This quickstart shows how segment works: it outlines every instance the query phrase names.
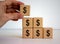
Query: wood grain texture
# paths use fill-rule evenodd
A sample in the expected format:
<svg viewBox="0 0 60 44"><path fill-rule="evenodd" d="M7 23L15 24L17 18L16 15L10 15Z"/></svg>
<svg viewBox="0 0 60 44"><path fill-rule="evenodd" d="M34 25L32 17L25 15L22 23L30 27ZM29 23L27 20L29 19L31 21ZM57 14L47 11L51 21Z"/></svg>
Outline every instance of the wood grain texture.
<svg viewBox="0 0 60 44"><path fill-rule="evenodd" d="M20 5L20 13L24 15L25 16L29 16L30 14L30 5Z"/></svg>

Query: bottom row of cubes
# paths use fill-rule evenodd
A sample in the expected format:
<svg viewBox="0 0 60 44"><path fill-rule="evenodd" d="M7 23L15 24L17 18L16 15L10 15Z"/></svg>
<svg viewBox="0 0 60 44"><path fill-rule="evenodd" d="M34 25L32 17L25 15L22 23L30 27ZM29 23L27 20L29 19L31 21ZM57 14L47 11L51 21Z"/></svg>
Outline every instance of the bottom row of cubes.
<svg viewBox="0 0 60 44"><path fill-rule="evenodd" d="M32 28L30 27L26 28L27 27L23 28L22 37L23 38L43 38L52 39L53 37L53 29L51 28L45 28L41 27L37 28L38 27Z"/></svg>

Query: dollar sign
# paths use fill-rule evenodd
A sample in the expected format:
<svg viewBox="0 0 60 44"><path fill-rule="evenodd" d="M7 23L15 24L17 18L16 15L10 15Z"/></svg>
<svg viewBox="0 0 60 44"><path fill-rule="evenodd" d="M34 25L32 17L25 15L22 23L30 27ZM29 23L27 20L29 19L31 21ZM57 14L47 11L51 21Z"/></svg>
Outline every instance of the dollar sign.
<svg viewBox="0 0 60 44"><path fill-rule="evenodd" d="M25 6L23 9L24 10L23 13L25 14L27 11Z"/></svg>
<svg viewBox="0 0 60 44"><path fill-rule="evenodd" d="M37 24L35 25L39 26L40 24L39 20L40 21L39 19L36 20Z"/></svg>
<svg viewBox="0 0 60 44"><path fill-rule="evenodd" d="M40 35L39 31L40 32L38 29L36 32L37 34L35 35L39 37Z"/></svg>
<svg viewBox="0 0 60 44"><path fill-rule="evenodd" d="M47 35L49 38L50 34L50 30L47 30Z"/></svg>
<svg viewBox="0 0 60 44"><path fill-rule="evenodd" d="M30 35L29 30L26 30L26 36L29 36Z"/></svg>
<svg viewBox="0 0 60 44"><path fill-rule="evenodd" d="M26 23L26 25L29 26L29 20L27 18Z"/></svg>

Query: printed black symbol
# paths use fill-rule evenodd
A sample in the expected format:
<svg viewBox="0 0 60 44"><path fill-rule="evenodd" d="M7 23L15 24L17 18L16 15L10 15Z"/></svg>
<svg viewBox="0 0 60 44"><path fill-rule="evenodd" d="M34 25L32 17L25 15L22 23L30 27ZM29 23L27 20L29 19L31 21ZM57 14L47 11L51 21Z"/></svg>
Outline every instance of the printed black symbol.
<svg viewBox="0 0 60 44"><path fill-rule="evenodd" d="M39 20L40 21L39 19L36 20L37 24L35 25L39 26L40 24Z"/></svg>
<svg viewBox="0 0 60 44"><path fill-rule="evenodd" d="M28 8L24 7L23 10L24 10L23 12L24 14L28 11L26 9Z"/></svg>
<svg viewBox="0 0 60 44"><path fill-rule="evenodd" d="M49 38L50 34L50 30L47 30L47 35Z"/></svg>
<svg viewBox="0 0 60 44"><path fill-rule="evenodd" d="M26 36L29 36L30 35L29 30L26 30Z"/></svg>
<svg viewBox="0 0 60 44"><path fill-rule="evenodd" d="M40 31L38 29L36 32L36 36L40 37L38 36L40 36Z"/></svg>
<svg viewBox="0 0 60 44"><path fill-rule="evenodd" d="M26 25L29 26L29 20L27 18L26 23Z"/></svg>

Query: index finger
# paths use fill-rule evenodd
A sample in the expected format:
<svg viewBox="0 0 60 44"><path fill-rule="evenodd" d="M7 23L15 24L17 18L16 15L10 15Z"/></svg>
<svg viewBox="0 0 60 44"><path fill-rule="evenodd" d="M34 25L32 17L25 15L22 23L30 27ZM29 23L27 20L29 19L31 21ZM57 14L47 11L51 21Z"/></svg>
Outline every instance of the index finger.
<svg viewBox="0 0 60 44"><path fill-rule="evenodd" d="M24 3L20 1L17 1L17 4L24 5Z"/></svg>
<svg viewBox="0 0 60 44"><path fill-rule="evenodd" d="M24 3L20 1L15 1L13 2L16 6L16 4L19 5L24 5Z"/></svg>

